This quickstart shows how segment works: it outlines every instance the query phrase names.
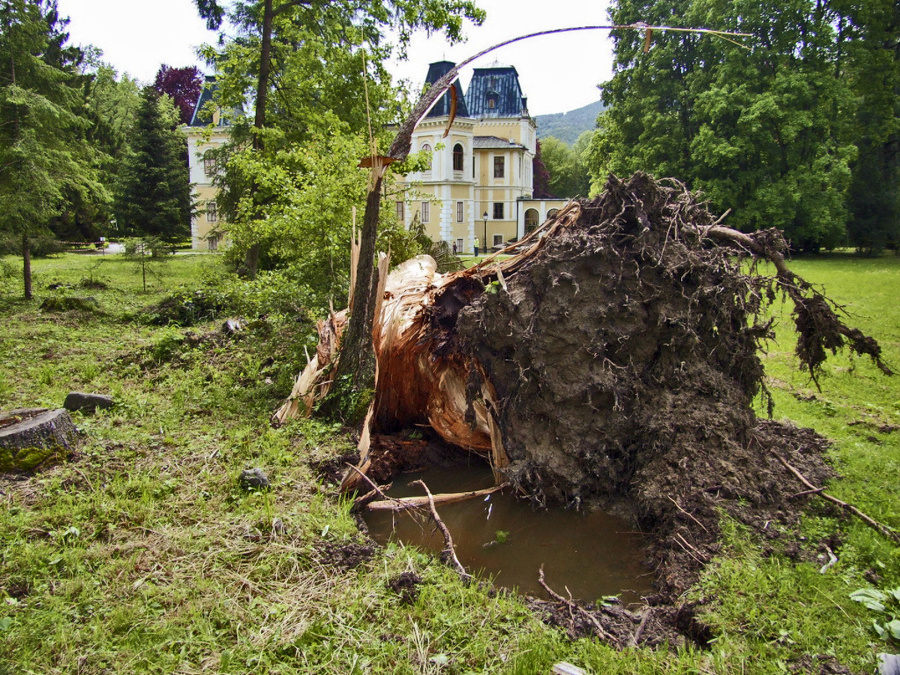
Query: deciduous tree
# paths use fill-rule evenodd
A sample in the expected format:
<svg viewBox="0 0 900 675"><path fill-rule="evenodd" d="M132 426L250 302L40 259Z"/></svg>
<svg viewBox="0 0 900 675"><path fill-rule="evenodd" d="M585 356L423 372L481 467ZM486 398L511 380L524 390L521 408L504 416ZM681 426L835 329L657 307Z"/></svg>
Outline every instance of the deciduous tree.
<svg viewBox="0 0 900 675"><path fill-rule="evenodd" d="M160 95L167 94L173 101L179 115L180 124L189 124L202 90L204 79L199 69L195 66L177 68L162 64L157 74L154 83L154 87Z"/></svg>
<svg viewBox="0 0 900 675"><path fill-rule="evenodd" d="M727 41L683 33L653 33L649 51L644 51L645 36L632 31L615 32L616 76L603 88L605 101L611 106L590 154L594 181L607 169L623 175L642 168L659 176L675 176L707 194L716 210L734 209L729 222L745 230L776 226L784 230L795 247L810 250L837 245L844 241L846 216L845 199L850 177L849 166L856 152L848 132L851 97L846 81L840 76L838 42L835 30L838 16L828 2L807 0L679 0L675 2L620 0L611 12L615 24L636 22L697 26L751 33L745 48Z"/></svg>

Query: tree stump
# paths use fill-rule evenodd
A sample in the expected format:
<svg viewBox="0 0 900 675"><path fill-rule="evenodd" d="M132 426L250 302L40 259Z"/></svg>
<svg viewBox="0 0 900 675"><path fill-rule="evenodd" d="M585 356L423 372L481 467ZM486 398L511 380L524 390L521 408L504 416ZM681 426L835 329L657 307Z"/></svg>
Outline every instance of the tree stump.
<svg viewBox="0 0 900 675"><path fill-rule="evenodd" d="M0 471L30 471L47 462L64 458L73 446L76 432L73 422L65 409L17 409L0 413Z"/></svg>

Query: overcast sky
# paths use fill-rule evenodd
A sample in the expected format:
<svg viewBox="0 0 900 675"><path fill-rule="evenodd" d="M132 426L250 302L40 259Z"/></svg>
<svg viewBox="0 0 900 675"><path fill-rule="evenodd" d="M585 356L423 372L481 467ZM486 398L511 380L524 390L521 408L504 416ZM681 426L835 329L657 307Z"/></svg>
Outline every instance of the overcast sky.
<svg viewBox="0 0 900 675"><path fill-rule="evenodd" d="M103 50L105 61L143 82L151 82L161 63L177 67L193 65L206 69L196 56L197 45L216 41L216 35L206 29L191 0L58 0L60 14L71 19L69 30L72 42L83 46L91 44ZM611 44L607 31L594 31L537 38L501 49L475 63L472 67L486 67L495 61L516 67L532 115L569 111L599 99L596 85L611 77ZM554 28L607 23L606 9L610 0L478 0L478 4L487 11L487 21L480 27L467 26L468 42L450 47L442 38L418 36L413 39L408 62L391 64L390 69L398 77L409 79L417 88L423 82L429 62L445 59L458 62L484 48L516 36ZM464 88L471 75L471 67L461 74Z"/></svg>

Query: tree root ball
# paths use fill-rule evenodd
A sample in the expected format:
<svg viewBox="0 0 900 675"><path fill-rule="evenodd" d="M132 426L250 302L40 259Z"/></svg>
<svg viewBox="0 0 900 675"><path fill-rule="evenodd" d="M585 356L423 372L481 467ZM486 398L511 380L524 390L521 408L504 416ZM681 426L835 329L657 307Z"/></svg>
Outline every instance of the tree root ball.
<svg viewBox="0 0 900 675"><path fill-rule="evenodd" d="M667 186L639 173L628 182L611 179L601 198L581 204L576 223L558 229L550 240L505 278L506 288L482 293L458 312L453 342L457 353L476 359L497 395L495 414L510 463L505 476L537 502L615 507L669 539L684 526L690 533L682 546L668 545L673 555L689 555L705 562L718 536L716 509L727 499L775 516L797 509L790 496L802 489L768 450L775 447L812 480L820 482L832 474L820 458L826 443L814 433L757 420L752 407L754 396L766 395L758 344L769 334L769 325L758 320L762 302L775 296L773 279L747 273L731 250L712 245L702 232L715 222L704 206L678 184ZM670 579L670 589L685 588L690 579Z"/></svg>

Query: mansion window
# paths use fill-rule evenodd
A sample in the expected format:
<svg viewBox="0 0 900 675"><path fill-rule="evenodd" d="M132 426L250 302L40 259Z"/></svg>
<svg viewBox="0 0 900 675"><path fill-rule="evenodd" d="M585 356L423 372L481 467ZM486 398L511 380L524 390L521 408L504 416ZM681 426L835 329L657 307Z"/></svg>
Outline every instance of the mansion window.
<svg viewBox="0 0 900 675"><path fill-rule="evenodd" d="M396 216L399 222L403 223L405 221L404 202L402 201L396 201Z"/></svg>
<svg viewBox="0 0 900 675"><path fill-rule="evenodd" d="M218 221L217 208L217 203L214 201L208 201L206 208L206 221L210 223L214 223Z"/></svg>
<svg viewBox="0 0 900 675"><path fill-rule="evenodd" d="M493 219L498 220L502 220L504 217L504 203L493 203Z"/></svg>
<svg viewBox="0 0 900 675"><path fill-rule="evenodd" d="M505 174L505 158L501 156L494 156L494 167L493 174L494 178L503 178Z"/></svg>
<svg viewBox="0 0 900 675"><path fill-rule="evenodd" d="M203 159L204 171L205 177L211 177L216 175L217 171L217 162L213 150L207 150L204 154Z"/></svg>
<svg viewBox="0 0 900 675"><path fill-rule="evenodd" d="M456 144L453 148L453 171L463 171L464 161L464 150L462 144Z"/></svg>
<svg viewBox="0 0 900 675"><path fill-rule="evenodd" d="M422 152L432 153L432 147L428 143L424 143L421 148ZM433 156L428 158L428 163L424 171L427 173L431 172L432 168L432 164Z"/></svg>
<svg viewBox="0 0 900 675"><path fill-rule="evenodd" d="M464 213L464 204L461 200L456 203L456 222L463 223Z"/></svg>
<svg viewBox="0 0 900 675"><path fill-rule="evenodd" d="M501 234L494 234L493 237L493 245L495 246L502 245L503 243L503 235Z"/></svg>
<svg viewBox="0 0 900 675"><path fill-rule="evenodd" d="M424 200L421 204L421 219L422 223L430 223L430 203Z"/></svg>

